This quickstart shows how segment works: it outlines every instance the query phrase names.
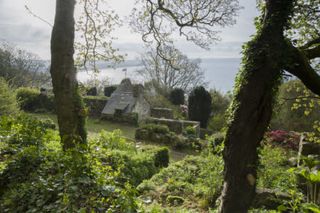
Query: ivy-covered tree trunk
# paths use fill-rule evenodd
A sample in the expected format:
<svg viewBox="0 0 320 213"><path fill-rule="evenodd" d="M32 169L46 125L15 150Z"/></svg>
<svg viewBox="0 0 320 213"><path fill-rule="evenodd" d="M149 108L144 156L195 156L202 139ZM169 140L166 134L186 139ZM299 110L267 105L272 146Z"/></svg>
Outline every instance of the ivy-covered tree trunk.
<svg viewBox="0 0 320 213"><path fill-rule="evenodd" d="M81 98L78 92L78 85L76 77L76 69L75 69L73 56L74 52L74 36L75 32L74 19L75 0L56 0L56 13L54 25L52 33L51 44L51 67L50 71L52 76L53 90L55 96L56 112L58 117L59 131L64 150L74 147L78 143L86 143L85 118L85 109Z"/></svg>
<svg viewBox="0 0 320 213"><path fill-rule="evenodd" d="M235 92L235 96L230 111L230 116L225 140L224 159L225 163L224 180L224 186L221 198L220 212L227 213L244 213L248 211L255 195L257 175L258 155L258 148L271 118L274 97L281 79L281 74L285 52L284 52L286 44L283 33L287 23L294 0L266 0L266 4L264 16L260 26L256 26L258 31L255 37L249 42L245 48L241 70L237 77Z"/></svg>

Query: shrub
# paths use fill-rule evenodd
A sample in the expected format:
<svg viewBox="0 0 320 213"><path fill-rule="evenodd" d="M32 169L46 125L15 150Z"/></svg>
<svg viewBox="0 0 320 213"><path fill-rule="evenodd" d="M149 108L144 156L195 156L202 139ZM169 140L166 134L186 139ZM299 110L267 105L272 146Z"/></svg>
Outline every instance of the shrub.
<svg viewBox="0 0 320 213"><path fill-rule="evenodd" d="M197 133L195 128L191 126L187 126L184 130L184 135L186 135L188 137L196 137L196 135Z"/></svg>
<svg viewBox="0 0 320 213"><path fill-rule="evenodd" d="M169 133L170 131L168 127L169 126L164 125L152 124L148 124L144 125L140 128L147 130L151 132L163 134Z"/></svg>
<svg viewBox="0 0 320 213"><path fill-rule="evenodd" d="M208 123L209 118L211 113L211 97L210 92L206 91L204 87L200 86L201 87L197 87L190 93L189 97L188 106L189 119L195 121L199 121L200 123L201 128L206 128Z"/></svg>
<svg viewBox="0 0 320 213"><path fill-rule="evenodd" d="M227 118L226 117L226 113L228 107L229 107L232 98L230 93L224 94L222 93L218 90L215 89L210 91L210 92L212 99L211 107L212 109L212 116L209 121L208 128L213 131L217 132L221 131L224 126L225 126Z"/></svg>
<svg viewBox="0 0 320 213"><path fill-rule="evenodd" d="M37 89L29 88L19 88L17 91L17 96L16 96L19 103L21 109L25 111L32 112L53 111L54 109L54 97L43 94L40 93Z"/></svg>
<svg viewBox="0 0 320 213"><path fill-rule="evenodd" d="M215 133L207 138L209 151L215 154L221 154L223 150L224 146L223 142L225 137L226 136L222 133Z"/></svg>
<svg viewBox="0 0 320 213"><path fill-rule="evenodd" d="M183 105L185 103L184 90L179 88L177 88L173 89L170 93L170 100L172 104L177 105Z"/></svg>
<svg viewBox="0 0 320 213"><path fill-rule="evenodd" d="M279 191L286 192L291 189L295 189L296 185L296 179L295 175L288 171L289 167L288 162L290 155L286 151L279 147L273 147L269 145L264 145L260 150L260 166L258 172L258 183L257 183L259 187L274 189L281 190Z"/></svg>
<svg viewBox="0 0 320 213"><path fill-rule="evenodd" d="M43 139L49 129L54 129L55 125L53 121L49 119L42 120L36 119L26 115L22 114L16 117L12 117L2 116L0 119L0 135L4 138L6 143L10 145L13 148L19 149L23 147L34 145L35 146L40 146Z"/></svg>
<svg viewBox="0 0 320 213"><path fill-rule="evenodd" d="M0 141L8 146L1 146L0 158L4 166L0 167L0 206L1 212L134 212L137 207L135 199L135 191L129 183L139 184L144 178L149 178L160 169L155 166L154 156L145 153L132 155L134 152L111 150L110 146L104 147L99 145L90 144L88 150L84 150L80 146L63 153L59 139L56 135L57 133L47 129L48 121L38 121L27 116L15 118L3 116L0 121L0 138L5 140ZM3 151L14 143L20 147L8 157ZM116 143L118 137L116 133L106 139Z"/></svg>
<svg viewBox="0 0 320 213"><path fill-rule="evenodd" d="M148 153L149 153L153 156L155 165L157 167L163 168L161 167L167 167L169 164L169 149L166 147L152 147L150 148L144 148L143 150Z"/></svg>
<svg viewBox="0 0 320 213"><path fill-rule="evenodd" d="M167 145L176 149L191 148L200 149L202 148L202 144L200 140L193 135L178 135L175 133L170 131L168 127L164 125L152 124L147 124L137 129L135 133L135 137L137 140L141 140L149 142L155 142L153 143L163 144Z"/></svg>
<svg viewBox="0 0 320 213"><path fill-rule="evenodd" d="M38 90L30 88L24 87L22 87L17 90L17 100L19 101L20 107L22 110L29 111L33 111L36 109L39 95L40 95L40 92Z"/></svg>
<svg viewBox="0 0 320 213"><path fill-rule="evenodd" d="M110 97L112 94L117 88L116 86L107 86L109 87L105 87L104 90L104 95L108 97Z"/></svg>
<svg viewBox="0 0 320 213"><path fill-rule="evenodd" d="M155 175L149 180L143 181L137 188L142 195L141 197L148 197L152 200L155 200L163 206L161 207L174 205L188 208L188 212L194 212L190 209L195 208L204 210L211 206L213 207L215 200L219 197L222 180L223 162L222 158L212 155L202 155L198 156L189 156L180 161L171 164L159 173ZM207 203L207 205L203 207L203 203Z"/></svg>
<svg viewBox="0 0 320 213"><path fill-rule="evenodd" d="M13 114L17 112L18 112L18 105L16 99L15 94L4 79L2 78L0 78L0 115L4 115Z"/></svg>
<svg viewBox="0 0 320 213"><path fill-rule="evenodd" d="M276 146L280 146L284 148L287 148L292 149L298 151L299 144L300 140L300 135L294 132L290 132L282 130L276 130L268 132L265 134L266 138L266 142L272 145Z"/></svg>

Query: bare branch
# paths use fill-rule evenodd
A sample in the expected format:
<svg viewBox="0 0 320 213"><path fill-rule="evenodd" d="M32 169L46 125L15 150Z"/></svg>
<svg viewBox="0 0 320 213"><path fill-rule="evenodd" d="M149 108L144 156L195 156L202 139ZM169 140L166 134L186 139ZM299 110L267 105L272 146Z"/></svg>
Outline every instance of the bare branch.
<svg viewBox="0 0 320 213"><path fill-rule="evenodd" d="M163 44L168 45L168 43L172 44L173 41L171 37L170 37L172 33L177 32L188 40L205 49L209 48L210 44L219 40L218 32L212 28L217 26L222 27L231 25L235 23L234 17L236 16L240 8L237 0L185 0L175 1L153 0L137 0L137 4L142 3L143 7L133 10L131 24L136 32L141 33L144 41L149 43L156 42L157 50Z"/></svg>
<svg viewBox="0 0 320 213"><path fill-rule="evenodd" d="M30 14L41 21L45 23L51 27L53 27L53 24L52 24L46 20L37 15L26 5L25 4L25 8L29 13Z"/></svg>

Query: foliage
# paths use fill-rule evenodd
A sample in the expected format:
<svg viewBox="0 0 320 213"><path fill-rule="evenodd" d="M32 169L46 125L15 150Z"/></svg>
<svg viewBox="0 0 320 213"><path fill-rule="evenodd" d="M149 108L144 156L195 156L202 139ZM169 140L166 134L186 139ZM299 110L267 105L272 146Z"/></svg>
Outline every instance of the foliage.
<svg viewBox="0 0 320 213"><path fill-rule="evenodd" d="M22 88L17 89L17 94L16 96L19 103L21 109L25 111L32 112L41 112L45 111L50 112L54 110L54 97L50 95L41 94L39 90L31 88L24 87L20 87Z"/></svg>
<svg viewBox="0 0 320 213"><path fill-rule="evenodd" d="M206 88L199 86L201 87L197 87L190 93L188 101L188 107L189 119L195 121L199 121L200 123L201 128L206 128L208 123L209 117L211 113L211 104L212 100L211 96L209 92L204 89Z"/></svg>
<svg viewBox="0 0 320 213"><path fill-rule="evenodd" d="M146 124L148 125L144 125L137 129L135 135L135 139L149 142L161 144L172 147L176 149L193 148L191 149L199 150L203 147L203 143L193 134L178 135L175 133L169 130L169 129L166 125L150 124ZM189 128L191 134L194 131Z"/></svg>
<svg viewBox="0 0 320 213"><path fill-rule="evenodd" d="M156 133L165 134L169 133L170 131L168 127L169 126L163 125L151 124L147 124L140 127L148 131Z"/></svg>
<svg viewBox="0 0 320 213"><path fill-rule="evenodd" d="M296 176L287 170L291 167L288 166L288 159L292 156L283 149L279 147L273 147L269 145L264 145L260 150L260 164L258 172L258 184L257 182L258 187L261 187L279 190L286 193L289 189L296 190Z"/></svg>
<svg viewBox="0 0 320 213"><path fill-rule="evenodd" d="M276 105L274 110L274 114L271 123L271 129L283 129L288 131L313 132L313 125L318 119L320 115L320 102L317 100L316 95L312 94L299 80L291 80L282 84L280 87Z"/></svg>
<svg viewBox="0 0 320 213"><path fill-rule="evenodd" d="M18 108L18 104L16 100L15 93L4 79L0 77L0 115L7 115L16 113L19 111Z"/></svg>
<svg viewBox="0 0 320 213"><path fill-rule="evenodd" d="M39 57L34 54L5 43L0 43L0 77L4 78L10 85L14 87L29 86L34 86L38 87L43 86L50 84L50 77L49 73L45 71L45 64L39 58Z"/></svg>
<svg viewBox="0 0 320 213"><path fill-rule="evenodd" d="M215 89L210 91L210 92L212 99L212 105L211 103L212 111L212 116L210 119L208 126L209 129L214 131L217 132L221 131L222 129L226 124L227 116L226 117L226 112L231 102L231 98L232 98L230 93L224 94L223 94L219 91Z"/></svg>
<svg viewBox="0 0 320 213"><path fill-rule="evenodd" d="M177 105L181 105L185 103L185 101L184 90L179 88L174 88L170 93L170 98L169 98L172 104Z"/></svg>
<svg viewBox="0 0 320 213"><path fill-rule="evenodd" d="M196 137L196 129L192 126L187 126L184 130L184 132L183 132L185 136L190 137Z"/></svg>
<svg viewBox="0 0 320 213"><path fill-rule="evenodd" d="M273 128L281 125L283 128L288 129L307 132L306 136L308 141L315 142L320 142L320 125L319 121L320 111L320 105L319 96L315 95L304 86L300 81L296 80L292 80L284 84L283 85L279 95L279 101L278 106L275 111L279 111L278 112L271 123Z"/></svg>
<svg viewBox="0 0 320 213"><path fill-rule="evenodd" d="M303 45L315 39L319 38L320 30L319 32L320 27L319 14L319 7L320 1L318 0L297 0L294 9L294 15L291 20L291 24L290 28L287 33L292 38L300 45Z"/></svg>
<svg viewBox="0 0 320 213"><path fill-rule="evenodd" d="M77 50L76 61L77 66L82 67L86 70L90 69L96 72L99 70L99 61L106 61L116 63L123 61L124 57L123 55L119 54L119 50L113 47L113 42L116 38L112 34L116 27L122 26L118 16L112 8L111 10L107 0L81 0L77 2L80 6L79 8L80 14L80 18L76 22L76 31L81 36L77 36L78 39L75 44L75 49Z"/></svg>
<svg viewBox="0 0 320 213"><path fill-rule="evenodd" d="M276 130L268 132L265 134L266 138L266 143L276 146L282 147L288 149L288 148L293 150L298 151L300 139L300 135L294 132L289 132L282 130Z"/></svg>
<svg viewBox="0 0 320 213"><path fill-rule="evenodd" d="M208 148L205 150L214 154L221 155L224 148L224 143L223 143L225 138L225 134L219 132L210 136L206 139L208 142Z"/></svg>
<svg viewBox="0 0 320 213"><path fill-rule="evenodd" d="M0 137L1 141L0 154L0 209L4 212L119 212L134 212L137 207L137 203L135 199L136 193L131 184L136 185L145 179L149 178L161 168L168 159L168 149L152 149L141 151L136 149L134 145L127 142L123 139L119 130L111 133L102 132L99 137L91 141L86 149L78 146L63 153L58 133L49 128L51 122L38 120L24 115L18 117L12 117L2 116L0 122Z"/></svg>
<svg viewBox="0 0 320 213"><path fill-rule="evenodd" d="M209 206L213 206L219 195L221 186L223 165L222 158L212 155L202 155L200 156L189 156L181 161L171 164L168 168L164 169L149 180L147 180L138 186L138 191L142 194L140 197L142 201L149 200L154 204L160 204L161 208L174 205L175 206L184 207L189 210L186 212L192 212L192 209L198 209L207 210ZM175 212L173 209L171 212Z"/></svg>
<svg viewBox="0 0 320 213"><path fill-rule="evenodd" d="M298 165L300 166L296 168L293 168L291 171L298 175L298 176L306 189L307 194L306 195L308 204L309 203L319 204L319 194L318 194L320 182L320 172L319 167L320 161L319 156L308 156L303 158L302 159L302 165Z"/></svg>
<svg viewBox="0 0 320 213"><path fill-rule="evenodd" d="M175 88L180 88L186 91L192 89L193 87L200 86L205 84L204 79L204 71L200 67L200 60L190 60L187 56L182 54L179 50L173 47L166 46L163 53L165 56L163 57L159 56L156 50L152 50L143 55L141 59L143 68L137 71L137 73L147 80L151 81L155 81L159 86L165 90L172 90Z"/></svg>
<svg viewBox="0 0 320 213"><path fill-rule="evenodd" d="M145 93L145 96L144 96L152 108L168 108L173 110L174 118L179 119L184 119L183 113L182 112L179 106L172 104L168 98L168 94L166 94L166 91L158 91L162 89L157 88L155 92L156 94L151 93L153 92ZM152 90L153 87L148 84L147 85L146 90Z"/></svg>

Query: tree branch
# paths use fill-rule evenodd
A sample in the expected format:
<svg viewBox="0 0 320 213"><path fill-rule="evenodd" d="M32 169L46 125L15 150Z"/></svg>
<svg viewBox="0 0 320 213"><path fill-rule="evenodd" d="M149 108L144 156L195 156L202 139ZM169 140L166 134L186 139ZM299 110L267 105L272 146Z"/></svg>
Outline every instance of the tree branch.
<svg viewBox="0 0 320 213"><path fill-rule="evenodd" d="M310 47L315 44L320 44L320 37L317 38L312 40L308 42L303 46L302 45L302 49L306 49Z"/></svg>
<svg viewBox="0 0 320 213"><path fill-rule="evenodd" d="M320 43L319 45L313 48L304 50L305 53L308 59L311 59L309 60L314 59L320 57Z"/></svg>
<svg viewBox="0 0 320 213"><path fill-rule="evenodd" d="M310 64L309 59L305 53L305 52L295 47L290 43L288 43L289 56L290 58L293 63L290 65L285 67L286 70L297 77L304 83L307 88L311 90L314 94L320 95L320 77Z"/></svg>

